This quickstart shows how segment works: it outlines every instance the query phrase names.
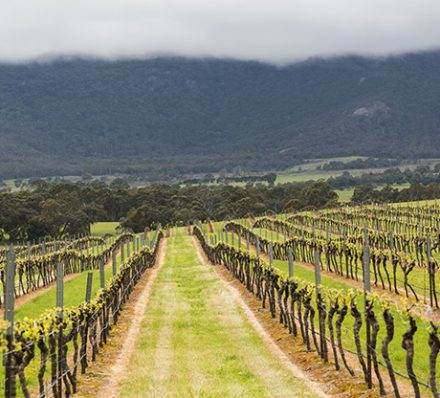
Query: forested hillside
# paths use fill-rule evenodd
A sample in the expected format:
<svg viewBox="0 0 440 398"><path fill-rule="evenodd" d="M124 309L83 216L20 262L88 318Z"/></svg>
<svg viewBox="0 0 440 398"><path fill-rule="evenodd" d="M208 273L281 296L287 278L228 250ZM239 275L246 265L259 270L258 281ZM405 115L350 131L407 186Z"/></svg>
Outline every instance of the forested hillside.
<svg viewBox="0 0 440 398"><path fill-rule="evenodd" d="M440 52L430 52L384 59L370 59L348 57L325 60L318 59L283 67L251 62L171 58L110 62L74 59L18 65L0 65L0 177L12 177L79 174L87 172L96 174L127 173L161 173L210 172L239 166L247 170L281 168L297 163L299 159L351 155L395 157L440 157Z"/></svg>

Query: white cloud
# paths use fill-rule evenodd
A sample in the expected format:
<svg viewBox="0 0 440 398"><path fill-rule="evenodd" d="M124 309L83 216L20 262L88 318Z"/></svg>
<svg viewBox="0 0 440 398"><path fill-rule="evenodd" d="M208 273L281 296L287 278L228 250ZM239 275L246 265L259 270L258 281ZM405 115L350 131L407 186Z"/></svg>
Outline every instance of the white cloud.
<svg viewBox="0 0 440 398"><path fill-rule="evenodd" d="M0 61L7 62L25 61L46 56L70 55L90 56L104 58L141 57L163 53L191 56L207 56L262 60L273 62L295 61L312 56L322 56L352 53L370 55L379 55L436 48L440 48L440 2L435 0L206 0L0 0Z"/></svg>

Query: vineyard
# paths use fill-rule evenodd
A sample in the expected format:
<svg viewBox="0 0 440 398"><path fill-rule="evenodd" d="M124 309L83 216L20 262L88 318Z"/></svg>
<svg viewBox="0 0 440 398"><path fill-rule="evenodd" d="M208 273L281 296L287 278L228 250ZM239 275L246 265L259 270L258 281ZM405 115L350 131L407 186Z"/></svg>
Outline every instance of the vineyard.
<svg viewBox="0 0 440 398"><path fill-rule="evenodd" d="M438 397L440 339L438 335L439 321L438 283L439 233L439 207L435 205L422 207L406 206L394 207L387 206L333 209L316 212L233 221L220 224L219 234L209 233L209 228L200 225L194 230L204 250L213 263L222 264L247 288L293 336L299 337L309 351L315 351L324 362L332 363L335 369L362 376L368 388L377 387L381 395L391 393L396 397L408 395L418 397L425 393ZM409 395L406 380L412 386Z"/></svg>
<svg viewBox="0 0 440 398"><path fill-rule="evenodd" d="M151 279L151 303L146 299L141 314L123 324L120 339L137 324L133 347L123 354L127 360L123 377L119 381L91 376L94 384L114 386L104 393L109 396L144 396L193 395L240 394L244 396L284 396L295 391L296 396L332 395L326 383L338 384L337 380L313 380L318 385L309 384L307 375L298 378L287 375L277 356L267 351L264 341L244 315L237 315L238 300L228 296L230 287L218 280L230 277L236 293L248 303L256 302L259 316L267 316L277 330L289 335L288 344L298 349L324 373L331 370L341 375L338 393L345 390L349 396L439 397L440 307L439 265L440 257L440 205L432 203L343 207L286 214L275 214L225 221L195 221L188 227L166 227L138 234L126 232L116 236L86 237L67 241L51 241L2 249L0 253L2 292L1 310L4 314L2 339L3 365L1 372L6 397L69 397L91 389L82 376L99 364L103 357L112 355L112 348L104 348L118 333L116 326L124 309L135 306L140 282L153 278L151 268L158 272L157 280ZM251 356L259 357L263 370L252 363ZM293 353L288 361L300 363ZM227 368L231 359L240 363ZM160 250L166 259L158 260Z"/></svg>
<svg viewBox="0 0 440 398"><path fill-rule="evenodd" d="M1 374L5 387L3 392L5 397L26 396L53 397L70 396L77 391L77 373L85 373L89 363L95 361L100 347L106 344L112 326L118 322L118 316L134 287L146 270L154 265L160 241L163 235L159 229L153 233L135 234L125 233L116 237L102 238L87 237L71 241L52 241L39 244L3 249L1 253L1 274L4 299L2 306L4 317L1 345L3 353L3 365ZM30 301L25 300L29 294L36 296Z"/></svg>

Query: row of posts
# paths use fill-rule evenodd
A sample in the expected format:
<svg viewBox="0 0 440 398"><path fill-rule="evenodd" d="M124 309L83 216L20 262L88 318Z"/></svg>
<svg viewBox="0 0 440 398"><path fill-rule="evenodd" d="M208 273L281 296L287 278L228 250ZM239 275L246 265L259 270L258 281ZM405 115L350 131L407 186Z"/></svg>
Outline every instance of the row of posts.
<svg viewBox="0 0 440 398"><path fill-rule="evenodd" d="M8 325L6 332L7 352L4 356L5 376L5 397L16 397L16 371L14 367L14 362L13 355L9 354L13 351L14 321L15 287L16 263L14 250L12 246L7 253L5 268L6 274L5 279L6 281L4 295L4 318ZM62 263L58 263L56 269L56 308L59 310L58 315L61 320L63 316L64 300L64 267ZM147 245L152 249L156 241L161 225L154 232L153 239L149 240L149 232L146 232L139 237L134 236L133 243L133 252L140 251L141 247ZM85 301L90 304L93 284L93 272L89 271L87 275ZM121 264L130 256L130 241L127 240L126 245L121 241L120 250ZM101 289L105 289L105 272L104 263L99 264L100 284ZM117 261L116 250L112 250L112 274L114 277L117 273ZM59 337L62 338L62 330ZM61 376L59 381L61 382Z"/></svg>
<svg viewBox="0 0 440 398"><path fill-rule="evenodd" d="M366 224L363 229L364 234L363 241L362 259L363 269L363 282L364 300L365 310L369 307L370 303L368 294L371 290L370 250L369 243L369 233ZM371 369L372 365L371 340L371 325L367 321L366 326L367 360L368 374L367 384L370 389L372 386L372 374ZM314 261L316 297L319 301L320 293L321 276L320 274L321 268L320 259L321 255L320 250L316 245L314 256ZM426 238L426 247L427 267L429 275L433 274L433 264L431 264L431 239L429 233ZM273 239L274 231L270 230L271 240L268 247L269 266L272 270L273 264ZM431 306L435 305L434 300L435 282L434 277L430 277L429 283L430 299ZM294 277L293 255L292 251L289 247L288 256L289 277ZM227 229L219 231L219 240L228 244L229 240ZM260 255L260 238L262 234L261 229L259 231L260 236L256 235L256 254L259 259ZM389 233L389 249L394 252L394 237L392 229ZM250 252L250 240L248 232L246 238L246 250ZM232 246L235 246L235 234L230 232L230 241ZM211 244L215 244L217 240L217 235L210 236ZM241 235L237 234L238 239L237 246L241 250ZM330 242L330 232L328 224L327 227L327 242ZM315 241L315 228L312 224L312 236ZM419 223L419 238L422 238L422 231ZM268 230L265 228L265 237L268 241ZM346 241L346 229L344 229L344 241ZM279 239L279 234L276 230L277 238L277 242ZM287 240L286 233L283 241ZM301 234L303 237L303 231L301 228Z"/></svg>
<svg viewBox="0 0 440 398"><path fill-rule="evenodd" d="M370 251L368 237L368 230L364 226L363 266L363 287L365 293L371 291L370 260ZM218 240L227 244L230 242L232 246L235 246L235 234L231 233L229 234L227 230L220 230L218 238L217 235L210 235L210 241L211 245L216 244ZM314 269L316 290L317 296L319 293L319 286L321 283L321 265L320 261L321 255L319 248L316 247L314 255ZM273 269L273 238L274 231L270 230L271 240L268 246L269 268ZM294 275L294 269L293 252L290 247L287 254L289 273L291 279ZM256 254L259 259L260 257L260 246L261 228L260 230L260 236L256 235ZM250 252L250 241L249 232L246 235L246 251ZM241 249L241 235L237 233L237 247ZM429 260L430 246L430 242L428 237L428 258ZM313 225L312 230L313 239L315 239L315 229ZM327 242L330 238L330 233L327 228ZM284 241L287 241L287 235L284 233ZM265 233L267 239L268 235L268 231L266 228ZM278 241L279 238L279 232L276 231ZM207 237L206 232L203 232L206 239ZM196 224L202 227L200 222Z"/></svg>
<svg viewBox="0 0 440 398"><path fill-rule="evenodd" d="M362 259L363 265L363 279L364 301L365 308L369 307L369 302L368 293L371 289L370 260L370 252L368 234L368 230L364 226L364 234L363 255ZM314 269L316 297L318 308L321 297L320 287L321 283L321 264L320 260L321 256L320 249L315 244L314 261ZM367 357L368 377L367 383L370 389L372 385L371 370L372 365L371 344L371 325L367 322L366 338L367 350ZM294 275L294 270L293 253L290 247L287 254L289 273L291 279ZM273 231L270 231L272 238L268 246L269 268L273 269ZM222 231L220 231L219 238L221 242L229 243L228 231L224 229L224 236ZM260 237L256 234L256 255L260 259ZM248 232L246 235L246 251L250 252L250 238ZM238 238L237 247L241 249L241 236L237 234ZM235 234L231 232L231 245L235 246L234 238ZM217 236L211 236L211 244L216 244ZM315 229L313 225L312 232L313 239L315 240ZM329 239L329 232L327 229L327 242ZM428 240L428 254L429 252L429 238ZM285 234L284 241L288 240ZM266 228L266 238L268 233ZM278 230L277 232L277 240L278 238ZM260 234L261 237L261 229Z"/></svg>

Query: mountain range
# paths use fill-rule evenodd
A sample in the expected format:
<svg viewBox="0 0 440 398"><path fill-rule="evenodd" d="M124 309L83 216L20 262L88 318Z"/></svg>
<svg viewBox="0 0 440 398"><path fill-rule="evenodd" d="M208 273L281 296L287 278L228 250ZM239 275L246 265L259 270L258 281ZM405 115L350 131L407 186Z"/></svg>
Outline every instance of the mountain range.
<svg viewBox="0 0 440 398"><path fill-rule="evenodd" d="M111 174L119 173L157 175L175 175L236 169L253 170L281 169L296 164L303 159L355 155L394 158L419 158L440 157L440 52L434 51L381 58L368 58L349 56L326 59L318 58L284 66L237 60L176 58L172 57L111 61L88 59L56 59L23 64L1 64L0 70L0 178L31 177L50 175Z"/></svg>

